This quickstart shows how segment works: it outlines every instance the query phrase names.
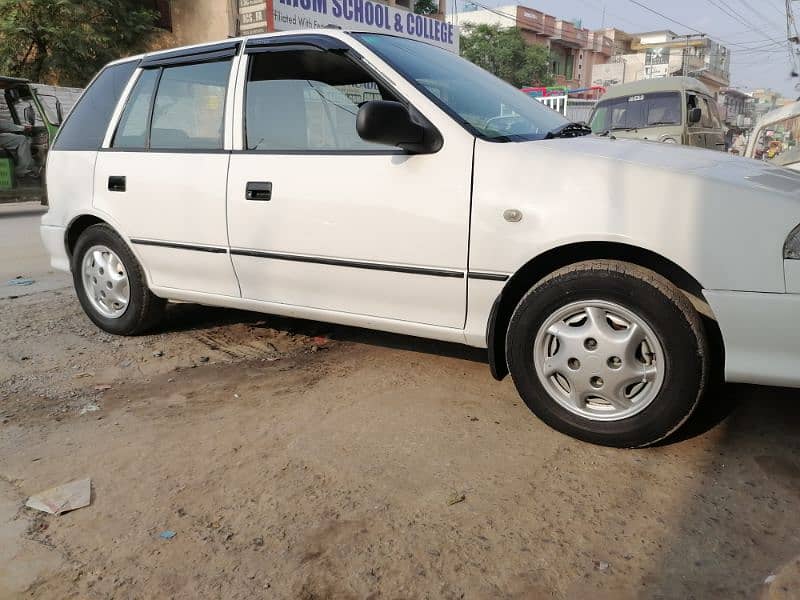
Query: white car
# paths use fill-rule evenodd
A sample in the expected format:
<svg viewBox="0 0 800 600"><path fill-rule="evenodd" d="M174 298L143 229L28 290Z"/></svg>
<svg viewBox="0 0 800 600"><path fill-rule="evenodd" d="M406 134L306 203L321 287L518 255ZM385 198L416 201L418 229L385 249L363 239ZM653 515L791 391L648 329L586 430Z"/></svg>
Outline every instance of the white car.
<svg viewBox="0 0 800 600"><path fill-rule="evenodd" d="M42 236L55 268L72 271L78 298L89 317L104 331L130 336L154 327L169 299L360 326L488 348L491 371L499 380L509 372L529 408L551 426L588 442L625 447L647 446L667 437L689 419L718 367L729 381L800 386L800 173L706 150L594 136L458 56L430 45L384 34L313 30L257 36L145 55L112 63L100 72L62 127L47 161L49 210L42 220Z"/></svg>

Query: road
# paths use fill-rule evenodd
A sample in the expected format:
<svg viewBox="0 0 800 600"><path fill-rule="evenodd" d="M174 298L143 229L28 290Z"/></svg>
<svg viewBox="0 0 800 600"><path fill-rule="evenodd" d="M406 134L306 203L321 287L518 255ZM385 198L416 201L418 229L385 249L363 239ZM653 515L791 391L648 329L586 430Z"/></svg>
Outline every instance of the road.
<svg viewBox="0 0 800 600"><path fill-rule="evenodd" d="M52 270L49 264L49 259L41 242L38 231L40 217L47 210L37 202L14 204L0 204L0 279L0 298L24 295L68 287L71 281L68 275ZM24 280L33 279L34 283L28 286L12 285L8 283L19 278Z"/></svg>
<svg viewBox="0 0 800 600"><path fill-rule="evenodd" d="M50 274L37 243L36 217L24 214L0 218L2 276L25 274L57 288L0 300L0 599L210 598L796 598L800 589L800 396L797 391L732 385L716 391L681 437L652 450L624 451L586 445L550 430L528 412L508 380L497 384L489 375L485 354L464 347L311 322L185 305L171 306L161 330L145 337L119 338L101 333L82 315L66 277ZM57 518L23 508L27 496L85 476L92 479L92 505Z"/></svg>

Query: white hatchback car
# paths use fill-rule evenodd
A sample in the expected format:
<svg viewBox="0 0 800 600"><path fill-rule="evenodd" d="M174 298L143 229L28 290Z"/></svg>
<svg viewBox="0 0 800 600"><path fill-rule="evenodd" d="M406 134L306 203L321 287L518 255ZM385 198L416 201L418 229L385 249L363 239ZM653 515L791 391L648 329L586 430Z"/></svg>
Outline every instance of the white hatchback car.
<svg viewBox="0 0 800 600"><path fill-rule="evenodd" d="M459 57L437 47L389 35L317 30L265 35L145 55L112 63L100 72L64 124L48 157L49 211L42 219L42 236L55 267L72 272L79 301L91 319L107 332L131 336L155 326L167 300L187 301L368 327L487 348L492 373L498 380L510 372L525 403L544 421L563 432L594 443L632 447L653 444L674 432L690 417L718 364L729 381L800 386L800 174L720 153L653 143L584 136L587 131Z"/></svg>

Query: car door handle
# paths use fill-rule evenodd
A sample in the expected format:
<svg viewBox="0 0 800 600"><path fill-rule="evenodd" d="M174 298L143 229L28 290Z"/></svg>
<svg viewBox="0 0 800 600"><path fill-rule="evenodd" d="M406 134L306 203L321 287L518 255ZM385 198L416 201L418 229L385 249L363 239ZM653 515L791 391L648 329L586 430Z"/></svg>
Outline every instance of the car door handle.
<svg viewBox="0 0 800 600"><path fill-rule="evenodd" d="M126 176L109 176L108 181L108 190L112 192L126 192Z"/></svg>
<svg viewBox="0 0 800 600"><path fill-rule="evenodd" d="M253 201L270 201L272 194L272 182L248 182L246 186L246 199Z"/></svg>

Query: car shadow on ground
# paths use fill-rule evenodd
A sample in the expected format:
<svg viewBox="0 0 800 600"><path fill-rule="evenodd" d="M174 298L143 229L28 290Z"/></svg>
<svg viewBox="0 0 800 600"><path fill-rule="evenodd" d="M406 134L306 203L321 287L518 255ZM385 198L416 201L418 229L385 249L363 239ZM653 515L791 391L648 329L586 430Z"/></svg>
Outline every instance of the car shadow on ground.
<svg viewBox="0 0 800 600"><path fill-rule="evenodd" d="M487 350L452 343L323 322L192 304L170 304L164 319L155 333L170 333L239 324L276 329L289 333L312 337L323 336L332 340L435 355L485 364L489 375ZM675 434L659 445L668 446L701 436L727 421L737 412L755 412L755 428L759 419L787 416L793 424L789 430L795 433L800 425L800 392L790 389L716 383L709 386L703 400L687 423ZM754 411L754 404L762 404L765 397L771 398L763 411ZM786 421L782 420L774 425L786 426Z"/></svg>
<svg viewBox="0 0 800 600"><path fill-rule="evenodd" d="M488 374L488 360L486 350L453 343L323 322L238 310L190 304L169 304L163 320L153 333L167 333L188 331L237 324L245 324L255 327L263 327L311 337L323 336L335 341L349 342L448 357L486 364Z"/></svg>

